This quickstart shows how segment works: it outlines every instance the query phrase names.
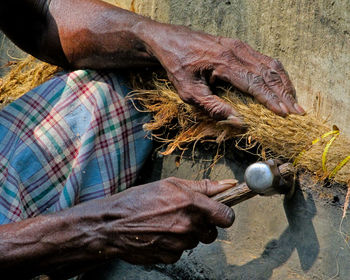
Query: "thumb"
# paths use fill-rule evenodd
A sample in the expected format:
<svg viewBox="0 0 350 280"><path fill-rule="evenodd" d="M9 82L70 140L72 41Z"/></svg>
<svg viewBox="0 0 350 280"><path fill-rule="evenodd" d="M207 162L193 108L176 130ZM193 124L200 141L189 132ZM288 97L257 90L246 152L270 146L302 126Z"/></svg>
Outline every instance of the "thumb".
<svg viewBox="0 0 350 280"><path fill-rule="evenodd" d="M226 228L232 225L235 219L235 215L233 209L223 204L212 199L208 198L208 196L212 196L233 187L237 184L237 180L232 180L216 181L204 180L198 181L188 187L193 191L198 194L194 196L195 200L195 205L200 209L205 212L208 218L209 223L219 227Z"/></svg>
<svg viewBox="0 0 350 280"><path fill-rule="evenodd" d="M209 197L213 196L237 185L238 181L234 179L230 179L218 181L213 181L206 179L198 181L192 181L183 179L179 179L180 181L179 183L184 186L193 191L196 192L203 194Z"/></svg>
<svg viewBox="0 0 350 280"><path fill-rule="evenodd" d="M194 192L193 200L196 207L201 211L205 213L208 218L209 223L224 228L231 226L234 222L235 216L233 209L227 206L212 199L208 198L208 196L212 196L224 191L236 185L238 181L233 179L226 180L220 181L213 181L209 180L193 181L182 179L177 179L175 183Z"/></svg>

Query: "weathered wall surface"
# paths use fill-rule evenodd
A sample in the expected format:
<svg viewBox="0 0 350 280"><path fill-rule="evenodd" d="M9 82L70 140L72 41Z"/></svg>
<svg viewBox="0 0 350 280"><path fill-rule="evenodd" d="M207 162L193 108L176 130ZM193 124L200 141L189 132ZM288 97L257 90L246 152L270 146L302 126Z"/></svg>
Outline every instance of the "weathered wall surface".
<svg viewBox="0 0 350 280"><path fill-rule="evenodd" d="M320 114L326 117L330 116L330 121L350 134L350 1L337 1L325 0L313 1L303 0L299 1L289 0L279 1L261 0L143 0L108 0L117 3L125 8L132 8L138 12L161 21L184 25L211 33L231 37L235 37L245 41L258 50L266 54L280 59L289 73L296 87L300 103L310 110L320 108Z"/></svg>
<svg viewBox="0 0 350 280"><path fill-rule="evenodd" d="M0 32L0 77L4 75L7 69L4 67L10 60L14 60L14 58L21 58L25 56L25 53L23 52L19 49L9 40L8 40L4 34Z"/></svg>
<svg viewBox="0 0 350 280"><path fill-rule="evenodd" d="M104 1L135 12L152 18L162 22L169 22L169 18L170 4L168 0L104 0Z"/></svg>

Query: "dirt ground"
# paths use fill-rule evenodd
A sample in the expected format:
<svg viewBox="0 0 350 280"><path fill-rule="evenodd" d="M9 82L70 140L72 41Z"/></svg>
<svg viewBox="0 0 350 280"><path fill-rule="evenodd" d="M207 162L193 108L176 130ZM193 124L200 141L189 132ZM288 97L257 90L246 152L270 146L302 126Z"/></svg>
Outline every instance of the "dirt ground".
<svg viewBox="0 0 350 280"><path fill-rule="evenodd" d="M102 279L147 279L151 280L162 279L238 279L247 280L288 279L340 279L344 280L349 279L350 271L349 263L350 257L350 250L348 239L350 232L350 223L348 218L341 223L342 212L345 190L342 186L321 186L314 183L307 173L300 177L300 188L291 200L285 200L283 196L263 197L256 197L235 206L236 220L231 228L224 230L220 230L218 239L212 245L201 245L195 249L184 253L180 261L174 265L160 265L148 267L135 266L119 261L115 261L101 269L87 274L83 280ZM255 159L241 152L235 152L219 162L212 170L207 169L214 154L207 150L201 148L194 160L189 156L181 161L181 165L177 167L178 155L157 158L150 163L151 168L146 172L147 176L140 179L144 181L150 181L171 176L192 179L208 178L215 179L225 179L235 177L242 182L244 170Z"/></svg>

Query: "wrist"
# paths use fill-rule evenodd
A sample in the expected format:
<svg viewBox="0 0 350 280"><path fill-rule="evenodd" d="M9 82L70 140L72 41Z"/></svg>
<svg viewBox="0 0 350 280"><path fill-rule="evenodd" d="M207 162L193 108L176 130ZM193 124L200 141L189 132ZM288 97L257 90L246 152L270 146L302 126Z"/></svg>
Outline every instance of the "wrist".
<svg viewBox="0 0 350 280"><path fill-rule="evenodd" d="M53 215L40 216L19 222L6 225L0 227L0 271L9 272L15 277L31 277L40 274L44 274L52 272L71 260L84 259L84 246L81 236L83 234L75 229L75 219L66 215L53 214Z"/></svg>
<svg viewBox="0 0 350 280"><path fill-rule="evenodd" d="M133 28L134 32L141 42L149 55L156 58L162 65L165 69L170 70L173 66L182 65L180 61L186 53L188 51L187 46L189 46L191 39L199 33L197 32L193 32L188 27L163 23L150 20L137 23Z"/></svg>
<svg viewBox="0 0 350 280"><path fill-rule="evenodd" d="M140 43L150 56L157 58L158 50L161 45L166 45L173 32L173 26L168 24L162 23L145 18L145 19L136 23L133 27L133 32L138 39Z"/></svg>

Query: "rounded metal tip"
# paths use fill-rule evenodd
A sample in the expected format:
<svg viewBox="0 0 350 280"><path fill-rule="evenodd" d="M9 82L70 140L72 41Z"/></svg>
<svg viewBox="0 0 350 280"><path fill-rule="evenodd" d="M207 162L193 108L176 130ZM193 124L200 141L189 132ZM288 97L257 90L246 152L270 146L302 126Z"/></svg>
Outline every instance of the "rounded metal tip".
<svg viewBox="0 0 350 280"><path fill-rule="evenodd" d="M273 188L274 180L274 174L273 174L269 165L263 162L258 162L251 165L246 169L245 174L245 181L249 188L253 191L259 194L264 195L268 195L273 193L270 192L275 192Z"/></svg>

